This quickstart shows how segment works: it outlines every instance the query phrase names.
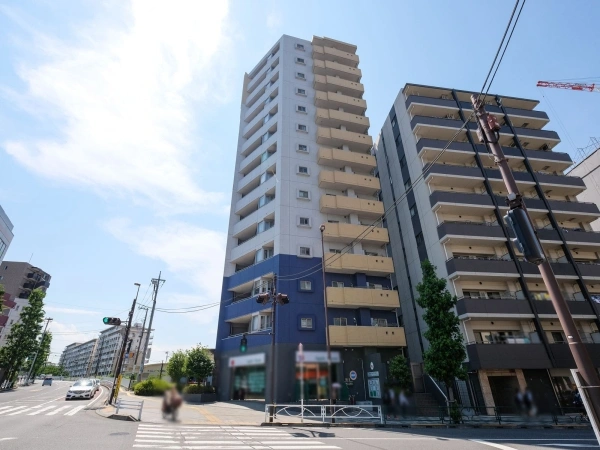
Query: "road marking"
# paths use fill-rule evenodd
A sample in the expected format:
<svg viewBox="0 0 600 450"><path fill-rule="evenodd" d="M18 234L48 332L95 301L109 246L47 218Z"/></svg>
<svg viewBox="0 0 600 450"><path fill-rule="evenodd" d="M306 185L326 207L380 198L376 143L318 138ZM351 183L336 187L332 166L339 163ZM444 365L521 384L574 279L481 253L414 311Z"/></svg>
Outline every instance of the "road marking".
<svg viewBox="0 0 600 450"><path fill-rule="evenodd" d="M29 407L25 406L20 406L18 407L14 407L11 409L7 409L3 411L0 411L0 415L1 414L7 413L22 409L27 408Z"/></svg>
<svg viewBox="0 0 600 450"><path fill-rule="evenodd" d="M173 440L162 440L142 439L135 439L135 442L157 443L170 443L175 444L179 443L179 441Z"/></svg>
<svg viewBox="0 0 600 450"><path fill-rule="evenodd" d="M4 407L0 407L0 410L7 409L7 408L11 408L13 406L2 406Z"/></svg>
<svg viewBox="0 0 600 450"><path fill-rule="evenodd" d="M81 410L86 407L86 405L82 405L82 406L77 407L70 411L64 414L66 416L72 416Z"/></svg>
<svg viewBox="0 0 600 450"><path fill-rule="evenodd" d="M47 411L56 407L54 406L49 406L44 408L38 409L37 410L33 412L28 414L28 415L33 416L31 415L36 415L42 413L43 411Z"/></svg>
<svg viewBox="0 0 600 450"><path fill-rule="evenodd" d="M548 443L544 444L539 444L537 445L546 446L550 446L559 445L565 447L587 447L585 448L592 447L600 447L600 445L577 444L558 443Z"/></svg>
<svg viewBox="0 0 600 450"><path fill-rule="evenodd" d="M0 441L15 440L18 438L12 437L8 437L6 438L0 438Z"/></svg>
<svg viewBox="0 0 600 450"><path fill-rule="evenodd" d="M17 415L25 412L29 412L33 410L33 408L27 407L26 408L19 411L15 411L11 413L7 414L8 416Z"/></svg>
<svg viewBox="0 0 600 450"><path fill-rule="evenodd" d="M101 398L104 394L104 390L103 386L100 386L100 391L101 389L100 395L95 399L86 405L88 407L89 407Z"/></svg>
<svg viewBox="0 0 600 450"><path fill-rule="evenodd" d="M497 448L501 450L516 450L515 448L507 446L500 444L489 442L487 441L470 439L470 441L489 446Z"/></svg>
<svg viewBox="0 0 600 450"><path fill-rule="evenodd" d="M61 411L62 410L69 408L70 408L70 405L66 405L66 406L61 407L52 412L46 414L47 416L54 415Z"/></svg>

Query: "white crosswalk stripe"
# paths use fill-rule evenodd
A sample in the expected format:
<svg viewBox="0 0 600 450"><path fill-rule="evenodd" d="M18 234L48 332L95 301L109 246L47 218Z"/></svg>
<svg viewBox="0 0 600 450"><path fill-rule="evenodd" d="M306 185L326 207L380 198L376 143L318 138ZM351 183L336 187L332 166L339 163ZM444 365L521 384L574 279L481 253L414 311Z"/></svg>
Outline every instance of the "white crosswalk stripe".
<svg viewBox="0 0 600 450"><path fill-rule="evenodd" d="M282 450L302 450L339 449L340 447L333 445L328 445L324 440L293 435L283 430L261 427L242 426L238 427L232 426L214 426L192 425L191 426L139 424L134 443L132 448L141 449L198 450L243 450L247 449Z"/></svg>
<svg viewBox="0 0 600 450"><path fill-rule="evenodd" d="M51 416L59 414L66 416L73 416L83 410L87 405L87 403L82 405L76 406L71 404L65 405L62 403L54 403L49 405L47 403L34 406L30 405L18 405L0 406L0 415L11 416L15 416L21 414L31 416Z"/></svg>

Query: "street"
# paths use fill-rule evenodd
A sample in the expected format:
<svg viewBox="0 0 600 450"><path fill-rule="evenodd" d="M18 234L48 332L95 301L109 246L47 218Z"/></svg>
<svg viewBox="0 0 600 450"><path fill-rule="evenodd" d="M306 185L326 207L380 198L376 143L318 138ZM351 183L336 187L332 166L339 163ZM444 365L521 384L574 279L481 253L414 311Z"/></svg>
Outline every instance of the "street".
<svg viewBox="0 0 600 450"><path fill-rule="evenodd" d="M55 381L51 388L40 383L13 391L0 393L0 448L9 450L122 449L169 449L173 450L246 449L312 450L323 449L423 449L466 450L492 448L504 450L561 449L595 449L599 447L591 430L547 429L375 429L308 427L303 426L285 427L267 427L229 424L221 425L214 423L187 425L162 421L125 422L107 419L97 414L94 410L102 407L108 391L105 387L91 400L64 401L64 396L72 382Z"/></svg>

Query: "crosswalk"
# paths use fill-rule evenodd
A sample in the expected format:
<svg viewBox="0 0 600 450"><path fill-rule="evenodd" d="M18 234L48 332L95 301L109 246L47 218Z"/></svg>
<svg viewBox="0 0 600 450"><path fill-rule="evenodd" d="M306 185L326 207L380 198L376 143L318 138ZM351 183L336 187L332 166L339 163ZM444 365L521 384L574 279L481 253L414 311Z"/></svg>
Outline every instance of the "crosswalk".
<svg viewBox="0 0 600 450"><path fill-rule="evenodd" d="M168 425L139 424L134 443L132 448L141 449L202 450L240 450L251 449L294 450L340 449L340 447L328 444L322 439L295 435L283 430L268 427L246 426L220 426L190 425L186 426Z"/></svg>
<svg viewBox="0 0 600 450"><path fill-rule="evenodd" d="M47 403L33 406L31 405L18 405L0 406L0 416L14 416L18 415L29 416L36 416L40 415L51 416L57 415L72 416L83 410L87 406L87 403L79 406L71 404L67 405L63 403L55 403L49 406Z"/></svg>

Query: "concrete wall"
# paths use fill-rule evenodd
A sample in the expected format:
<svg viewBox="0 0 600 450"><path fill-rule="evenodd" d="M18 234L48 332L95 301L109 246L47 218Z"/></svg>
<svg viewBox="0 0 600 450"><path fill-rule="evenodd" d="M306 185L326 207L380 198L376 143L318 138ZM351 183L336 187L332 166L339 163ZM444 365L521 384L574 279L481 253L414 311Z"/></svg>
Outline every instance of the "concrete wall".
<svg viewBox="0 0 600 450"><path fill-rule="evenodd" d="M594 203L600 206L600 149L597 149L569 171L569 175L578 176L582 178L586 186L586 190L577 196L578 201L583 202L589 202ZM596 219L591 225L593 230L600 231L600 219Z"/></svg>

